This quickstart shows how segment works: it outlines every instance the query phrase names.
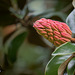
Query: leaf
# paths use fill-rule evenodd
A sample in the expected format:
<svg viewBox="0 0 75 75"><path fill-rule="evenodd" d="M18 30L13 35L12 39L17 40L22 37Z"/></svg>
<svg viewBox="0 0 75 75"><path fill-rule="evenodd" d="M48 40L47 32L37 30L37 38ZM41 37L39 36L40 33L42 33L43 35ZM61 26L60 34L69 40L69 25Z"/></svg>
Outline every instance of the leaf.
<svg viewBox="0 0 75 75"><path fill-rule="evenodd" d="M22 17L20 13L22 11L19 10L17 11L11 7L10 6L9 11L13 13L17 18L22 19Z"/></svg>
<svg viewBox="0 0 75 75"><path fill-rule="evenodd" d="M11 62L15 62L16 60L18 50L21 45L25 39L27 35L27 32L22 32L24 33L19 34L17 37L12 40L9 46L8 51L8 57Z"/></svg>
<svg viewBox="0 0 75 75"><path fill-rule="evenodd" d="M75 69L75 58L73 58L69 63L67 67L67 71L68 75L74 75Z"/></svg>
<svg viewBox="0 0 75 75"><path fill-rule="evenodd" d="M56 48L56 50L51 54L54 55L66 55L70 54L75 53L75 44L73 43L68 42Z"/></svg>
<svg viewBox="0 0 75 75"><path fill-rule="evenodd" d="M58 16L60 18L65 22L67 16L65 16L67 15L61 12L57 12L53 11L55 12L50 12L46 14L41 16L42 17L46 18L50 18L54 16Z"/></svg>
<svg viewBox="0 0 75 75"><path fill-rule="evenodd" d="M74 33L75 35L75 8L69 15L66 20L67 25L69 26L73 34Z"/></svg>
<svg viewBox="0 0 75 75"><path fill-rule="evenodd" d="M48 63L45 70L45 75L58 75L58 69L60 65L70 57L70 55L64 55L66 56L60 55L56 55L58 56L54 56Z"/></svg>
<svg viewBox="0 0 75 75"><path fill-rule="evenodd" d="M8 61L14 62L16 58L16 56L13 57L10 55L14 55L14 51L15 52L15 56L19 48L23 42L27 35L27 32L25 28L22 27L20 28L12 35L10 37L5 43L4 46L4 52L8 55L10 60ZM8 54L9 52L10 54ZM21 35L22 35L22 36L21 37ZM18 42L18 40L19 40L19 41ZM15 49L16 49L16 50L15 51ZM12 52L13 53L11 53L11 52ZM15 57L15 58L14 59L14 57ZM12 59L11 60L11 58L12 58Z"/></svg>
<svg viewBox="0 0 75 75"><path fill-rule="evenodd" d="M28 10L28 5L25 5L23 9L24 10L20 10L18 7L18 0L11 0L12 7L9 8L9 11L13 13L13 16L14 14L17 18L21 19L25 18L23 17L27 15L29 11Z"/></svg>
<svg viewBox="0 0 75 75"><path fill-rule="evenodd" d="M25 5L23 9L22 11L21 9L21 18L23 19L28 13L29 12L28 5Z"/></svg>
<svg viewBox="0 0 75 75"><path fill-rule="evenodd" d="M75 54L72 54L68 59L59 66L58 71L58 75L63 75L66 68L71 59L74 58Z"/></svg>
<svg viewBox="0 0 75 75"><path fill-rule="evenodd" d="M73 0L72 5L73 3L74 9L75 7L75 0Z"/></svg>
<svg viewBox="0 0 75 75"><path fill-rule="evenodd" d="M33 17L46 15L50 13L55 11L56 10L52 8L50 9L49 9L46 11L39 13L36 15L34 13Z"/></svg>
<svg viewBox="0 0 75 75"><path fill-rule="evenodd" d="M22 19L28 14L29 10L28 9L28 5L25 5L23 9L24 10L17 10L17 11L11 7L10 6L9 11L13 13L17 18Z"/></svg>
<svg viewBox="0 0 75 75"><path fill-rule="evenodd" d="M75 53L75 44L68 42L56 48L56 50L54 51L52 55L55 55L53 57L49 62L46 67L46 75L58 75L59 72L59 75L63 75L62 72L63 74L64 70L69 62L75 55L74 55L70 57L71 54L74 53ZM59 68L59 66L60 66L60 67ZM58 71L58 69L59 69L59 70ZM61 69L62 69L62 70L61 71Z"/></svg>
<svg viewBox="0 0 75 75"><path fill-rule="evenodd" d="M34 16L40 16L40 18L44 18L42 17L46 18L50 18L54 16L56 16L60 18L65 22L67 15L61 12L57 12L53 9L49 9L51 10L48 10L39 14L35 15L32 16L36 17Z"/></svg>
<svg viewBox="0 0 75 75"><path fill-rule="evenodd" d="M36 15L45 11L46 9L46 7L44 3L46 1L42 0L43 1L36 0L32 0L34 1L31 1L28 5L29 10L34 12L32 14ZM38 3L38 7L36 6Z"/></svg>

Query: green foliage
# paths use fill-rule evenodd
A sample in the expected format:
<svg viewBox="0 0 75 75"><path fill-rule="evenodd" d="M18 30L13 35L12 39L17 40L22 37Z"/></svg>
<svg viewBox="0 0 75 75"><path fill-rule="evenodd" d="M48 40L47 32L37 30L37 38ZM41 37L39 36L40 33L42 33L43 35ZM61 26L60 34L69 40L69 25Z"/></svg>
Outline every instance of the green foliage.
<svg viewBox="0 0 75 75"><path fill-rule="evenodd" d="M71 43L70 42L66 43L58 47L58 48L57 47L55 51L53 52L53 54L54 55L53 58L48 63L46 67L45 75L52 75L53 74L53 75L58 75L58 69L59 69L59 67L62 63L66 62L67 59L71 56L71 54L75 53L75 48L74 48L75 47L75 44ZM68 73L70 73L70 75L72 75L74 70L73 66L72 68L69 68L69 67L72 67L70 65L68 65L68 70L67 69ZM72 72L70 72L69 70L72 70ZM72 59L72 62L74 59ZM70 62L71 63L71 62ZM74 65L73 65L74 66ZM63 69L62 69L63 70Z"/></svg>
<svg viewBox="0 0 75 75"><path fill-rule="evenodd" d="M8 57L11 62L15 62L16 60L18 50L20 46L23 42L25 39L27 35L27 32L24 32L20 34L15 38L11 41L8 49Z"/></svg>
<svg viewBox="0 0 75 75"><path fill-rule="evenodd" d="M73 58L69 63L67 67L67 69L68 75L74 75L75 69L75 58Z"/></svg>
<svg viewBox="0 0 75 75"><path fill-rule="evenodd" d="M67 25L69 26L73 34L74 33L75 35L75 8L69 15L66 20Z"/></svg>
<svg viewBox="0 0 75 75"><path fill-rule="evenodd" d="M17 11L11 7L9 9L10 12L14 14L17 18L22 19L27 15L29 11L28 10L28 6L26 4L23 9L24 10L17 10Z"/></svg>
<svg viewBox="0 0 75 75"><path fill-rule="evenodd" d="M48 43L48 41L42 39L42 37L37 34L32 28L33 24L33 19L34 21L37 20L39 18L49 18L54 20L63 21L65 22L66 18L68 14L73 8L71 2L71 0L67 1L67 0L63 2L62 0L43 0L24 0L0 0L0 27L1 27L13 24L17 25L18 23L22 26L17 29L17 27L10 35L6 35L8 36L2 38L3 41L1 43L4 41L4 46L3 44L0 47L2 47L0 51L1 53L2 51L0 58L0 66L4 65L3 66L5 69L2 75L44 75L44 68L45 70L45 75L58 75L59 66L61 69L61 65L66 62L69 57L71 57L72 54L75 53L75 44L68 42L64 44L55 49L55 47L52 45ZM67 64L66 71L68 75L74 75L75 67L75 58L71 58L73 59ZM74 31L75 33L74 26L74 12L73 10L69 17L68 15L67 22L67 23L70 27L73 33ZM33 40L30 38L34 37L36 39L34 40L33 38ZM52 53L52 58L51 58L50 54ZM12 69L10 64L10 63L12 63ZM4 56L4 55L7 55L5 59ZM37 42L37 39L41 39L39 40ZM38 43L42 43L40 44L38 46ZM1 34L0 39L2 36ZM54 48L55 50L53 53ZM51 59L49 62L50 57ZM42 40L42 42L39 41ZM29 33L31 34L26 34ZM35 36L32 35L34 34ZM33 34L32 32L33 30ZM32 43L33 41L33 45ZM6 59L7 57L7 61ZM48 62L48 64L46 63ZM6 66L7 64L7 68ZM46 66L46 70L45 68ZM1 38L0 40L1 41ZM50 46L52 47L49 47ZM46 65L47 64L47 67Z"/></svg>
<svg viewBox="0 0 75 75"><path fill-rule="evenodd" d="M21 28L17 30L5 43L5 47L4 47L6 55L7 53L8 58L11 63L15 62L17 58L17 53L19 49L19 48L24 41L27 36L27 31L25 31L25 28Z"/></svg>
<svg viewBox="0 0 75 75"><path fill-rule="evenodd" d="M75 44L73 43L68 42L64 44L59 47L55 48L57 49L51 54L54 55L68 55L74 53L75 53Z"/></svg>
<svg viewBox="0 0 75 75"><path fill-rule="evenodd" d="M60 55L56 55L58 56L54 56L48 63L45 70L45 75L58 75L58 69L60 65L70 57L70 55L64 55L66 56Z"/></svg>
<svg viewBox="0 0 75 75"><path fill-rule="evenodd" d="M56 48L54 52L52 53L53 57L52 58L48 63L46 67L45 75L66 75L64 74L70 75L74 75L75 73L75 63L74 65L75 61L75 57L74 59L75 55L75 44L73 43L68 42ZM74 27L74 21L75 17L74 14L75 10L73 10L67 18L66 23L67 21L67 23L71 29L73 33L75 32ZM59 1L58 3L59 5L61 1ZM59 9L60 8L57 9L58 11ZM74 5L74 0L73 3ZM61 8L63 7L59 7Z"/></svg>

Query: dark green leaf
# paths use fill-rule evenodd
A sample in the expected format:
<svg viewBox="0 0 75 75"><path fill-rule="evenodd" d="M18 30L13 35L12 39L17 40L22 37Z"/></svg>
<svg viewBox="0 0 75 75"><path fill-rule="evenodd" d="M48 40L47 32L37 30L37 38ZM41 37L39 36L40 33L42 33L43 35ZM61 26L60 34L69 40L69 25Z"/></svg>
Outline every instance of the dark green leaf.
<svg viewBox="0 0 75 75"><path fill-rule="evenodd" d="M46 75L58 75L58 69L60 65L70 57L70 55L64 55L66 56L60 55L56 55L58 56L54 56L48 63L46 67L45 74Z"/></svg>
<svg viewBox="0 0 75 75"><path fill-rule="evenodd" d="M73 43L68 42L56 48L56 50L51 54L54 55L68 55L74 53L75 53L75 44Z"/></svg>
<svg viewBox="0 0 75 75"><path fill-rule="evenodd" d="M74 75L75 69L75 58L73 58L69 63L67 69L68 75Z"/></svg>
<svg viewBox="0 0 75 75"><path fill-rule="evenodd" d="M8 51L8 57L11 62L15 62L16 60L18 50L21 45L25 39L27 35L27 32L22 32L24 33L19 34L17 37L12 40L9 46Z"/></svg>

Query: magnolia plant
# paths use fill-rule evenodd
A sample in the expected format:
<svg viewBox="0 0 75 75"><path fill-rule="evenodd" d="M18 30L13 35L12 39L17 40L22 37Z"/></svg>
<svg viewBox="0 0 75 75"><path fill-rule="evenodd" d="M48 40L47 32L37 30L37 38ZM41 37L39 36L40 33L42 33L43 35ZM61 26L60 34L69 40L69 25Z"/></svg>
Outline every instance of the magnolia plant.
<svg viewBox="0 0 75 75"><path fill-rule="evenodd" d="M75 75L75 38L72 37L75 35L75 9L72 11L68 17L67 16L69 12L73 9L71 2L71 0L64 0L66 1L58 0L52 0L52 3L51 1L43 0L42 1L38 0L0 0L0 39L0 75L44 75L44 67L45 69L45 75ZM45 43L47 42L40 37L35 31L35 28L37 32L56 46L57 47L49 47L49 43ZM72 1L74 8L75 8L75 4L75 0ZM49 58L51 58L49 62L48 63ZM66 20L66 23L62 23L65 22L65 18ZM38 5L36 7L36 4L40 4ZM52 58L51 57L50 53L51 55L52 52ZM62 22L58 22L60 21L64 21ZM33 22L35 22L34 24L33 26ZM53 54L52 51L53 51L54 51ZM59 6L60 3L60 8ZM55 21L56 20L57 20L59 21ZM47 66L46 64L47 62ZM46 65L46 69L45 67ZM67 17L67 20L66 18ZM38 20L39 19L41 20ZM51 20L52 19L54 20Z"/></svg>
<svg viewBox="0 0 75 75"><path fill-rule="evenodd" d="M46 67L46 69L45 74L48 75L58 75L56 74L60 75L64 75L64 70L65 72L66 67L69 63L74 56L75 58L75 53L74 55L75 49L74 51L75 44L72 44L69 42L75 42L75 38L72 38L72 32L67 24L62 22L57 21L49 19L41 18L41 19L36 21L33 26L40 35L41 35L55 45L57 48L53 53L54 57L50 60ZM73 52L71 53L72 55L71 56L66 58L66 56L64 58L64 54L65 55L70 55L70 52ZM75 75L73 71L73 74L67 74L70 75ZM73 46L73 50L72 48L69 48L72 46L69 46L72 45ZM69 47L68 49L70 50L68 50L66 52L67 47ZM54 69L57 67L57 68L55 71ZM67 46L69 43L70 45L68 46ZM67 41L68 43L66 43ZM62 54L63 56L61 56ZM52 63L53 61L53 65ZM59 59L61 60L58 60ZM74 69L75 71L75 68Z"/></svg>

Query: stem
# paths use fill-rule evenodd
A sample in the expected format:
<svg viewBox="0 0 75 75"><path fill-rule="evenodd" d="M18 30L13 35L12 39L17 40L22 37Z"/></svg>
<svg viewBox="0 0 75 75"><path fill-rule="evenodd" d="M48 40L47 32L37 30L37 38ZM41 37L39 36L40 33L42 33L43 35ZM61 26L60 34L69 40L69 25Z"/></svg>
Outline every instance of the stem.
<svg viewBox="0 0 75 75"><path fill-rule="evenodd" d="M74 43L75 43L75 38L71 38L71 42Z"/></svg>

